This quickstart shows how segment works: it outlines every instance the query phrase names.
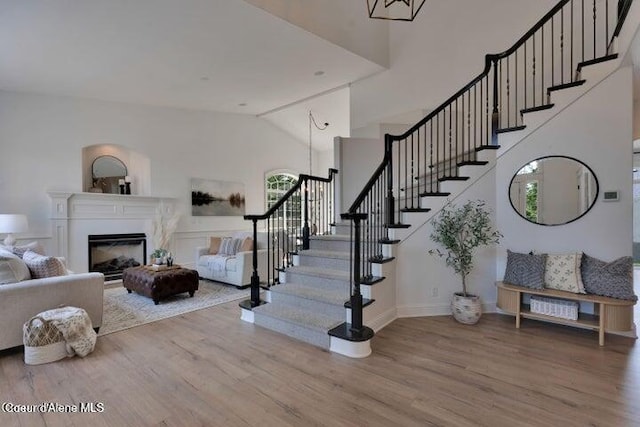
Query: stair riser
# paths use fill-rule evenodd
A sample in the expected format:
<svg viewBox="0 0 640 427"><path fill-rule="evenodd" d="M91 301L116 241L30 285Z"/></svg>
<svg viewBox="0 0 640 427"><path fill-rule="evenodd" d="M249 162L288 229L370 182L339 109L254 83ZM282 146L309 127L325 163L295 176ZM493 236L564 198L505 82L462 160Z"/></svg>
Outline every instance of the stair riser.
<svg viewBox="0 0 640 427"><path fill-rule="evenodd" d="M321 257L315 256L308 256L304 255L304 252L300 252L300 265L302 266L319 267L334 270L349 271L349 264L350 264L348 259L328 258Z"/></svg>
<svg viewBox="0 0 640 427"><path fill-rule="evenodd" d="M339 252L350 252L351 243L348 241L323 240L318 240L310 239L310 249L323 250L327 250Z"/></svg>
<svg viewBox="0 0 640 427"><path fill-rule="evenodd" d="M349 235L350 233L350 229L351 227L349 223L341 223L333 226L333 234L336 235Z"/></svg>
<svg viewBox="0 0 640 427"><path fill-rule="evenodd" d="M263 315L256 310L254 313L254 324L288 336L299 340L325 349L329 349L330 343L330 337L325 330L325 332L314 330L273 317Z"/></svg>
<svg viewBox="0 0 640 427"><path fill-rule="evenodd" d="M293 295L276 292L276 289L274 288L271 295L272 303L290 305L310 312L322 314L334 318L338 321L343 321L345 314L345 309L343 305L336 305L300 297ZM348 298L348 295L345 295L345 302Z"/></svg>
<svg viewBox="0 0 640 427"><path fill-rule="evenodd" d="M315 276L287 272L287 283L298 283L304 285L322 287L342 292L348 296L350 287L348 282L344 281Z"/></svg>

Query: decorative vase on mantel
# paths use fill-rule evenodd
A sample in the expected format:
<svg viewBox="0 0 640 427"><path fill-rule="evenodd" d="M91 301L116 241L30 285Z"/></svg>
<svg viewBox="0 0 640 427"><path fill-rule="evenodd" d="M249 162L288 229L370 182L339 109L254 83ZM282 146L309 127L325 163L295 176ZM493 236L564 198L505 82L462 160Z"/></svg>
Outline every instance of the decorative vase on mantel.
<svg viewBox="0 0 640 427"><path fill-rule="evenodd" d="M451 305L451 309L454 319L463 324L473 325L477 323L481 317L482 311L481 302L478 296L467 294L467 296L460 292L454 293Z"/></svg>

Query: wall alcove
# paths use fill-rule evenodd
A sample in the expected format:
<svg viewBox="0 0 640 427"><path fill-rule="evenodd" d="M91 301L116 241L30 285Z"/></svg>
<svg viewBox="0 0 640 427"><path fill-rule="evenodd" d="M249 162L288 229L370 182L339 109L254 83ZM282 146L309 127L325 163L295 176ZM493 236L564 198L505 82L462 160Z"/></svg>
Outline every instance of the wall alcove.
<svg viewBox="0 0 640 427"><path fill-rule="evenodd" d="M82 169L83 173L82 182L82 192L90 192L95 185L93 169L94 161L100 157L105 156L110 156L122 162L126 168L127 174L131 179L131 194L138 195L150 195L150 176L151 174L149 157L137 152L116 144L97 144L84 147L82 150ZM108 192L103 189L102 192Z"/></svg>

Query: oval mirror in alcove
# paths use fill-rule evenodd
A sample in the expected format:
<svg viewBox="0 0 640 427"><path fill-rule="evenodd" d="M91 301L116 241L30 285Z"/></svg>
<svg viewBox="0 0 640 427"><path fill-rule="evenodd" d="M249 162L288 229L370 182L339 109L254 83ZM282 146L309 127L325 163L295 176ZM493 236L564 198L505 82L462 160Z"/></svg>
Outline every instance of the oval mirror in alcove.
<svg viewBox="0 0 640 427"><path fill-rule="evenodd" d="M93 187L101 190L105 193L119 193L119 180L124 179L127 174L127 169L124 163L119 159L113 156L107 155L97 157L93 162L92 169Z"/></svg>
<svg viewBox="0 0 640 427"><path fill-rule="evenodd" d="M522 217L531 222L542 225L560 225L572 222L586 214L594 204L598 196L599 188L596 176L588 166L576 159L565 156L545 156L531 161L520 168L512 178L509 189L509 196L512 207Z"/></svg>

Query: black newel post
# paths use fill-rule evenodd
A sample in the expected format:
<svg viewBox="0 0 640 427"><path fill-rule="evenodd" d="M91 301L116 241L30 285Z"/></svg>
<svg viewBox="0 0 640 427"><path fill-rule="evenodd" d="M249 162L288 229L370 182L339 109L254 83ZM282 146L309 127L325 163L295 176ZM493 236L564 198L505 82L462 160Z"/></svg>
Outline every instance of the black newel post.
<svg viewBox="0 0 640 427"><path fill-rule="evenodd" d="M309 219L309 180L305 178L303 182L304 188L304 221L302 233L303 241L303 249L307 251L310 247L309 238L310 234Z"/></svg>
<svg viewBox="0 0 640 427"><path fill-rule="evenodd" d="M498 94L498 59L494 57L493 61L494 65L493 78L493 106L492 117L491 124L492 122L491 137L491 145L498 145L498 135L497 131L499 128L499 117Z"/></svg>
<svg viewBox="0 0 640 427"><path fill-rule="evenodd" d="M361 332L363 327L363 299L360 290L360 224L361 216L354 216L353 219L354 224L353 275L353 291L350 298L351 306L351 326L350 330L353 332Z"/></svg>
<svg viewBox="0 0 640 427"><path fill-rule="evenodd" d="M387 188L387 194L386 225L390 225L395 224L395 202L393 194L393 170L392 147L392 142L390 134L385 134L385 157L388 161Z"/></svg>
<svg viewBox="0 0 640 427"><path fill-rule="evenodd" d="M252 254L252 263L253 271L251 279L251 306L254 307L260 305L260 279L258 273L258 267L257 244L257 219L253 219L253 240L254 242Z"/></svg>

